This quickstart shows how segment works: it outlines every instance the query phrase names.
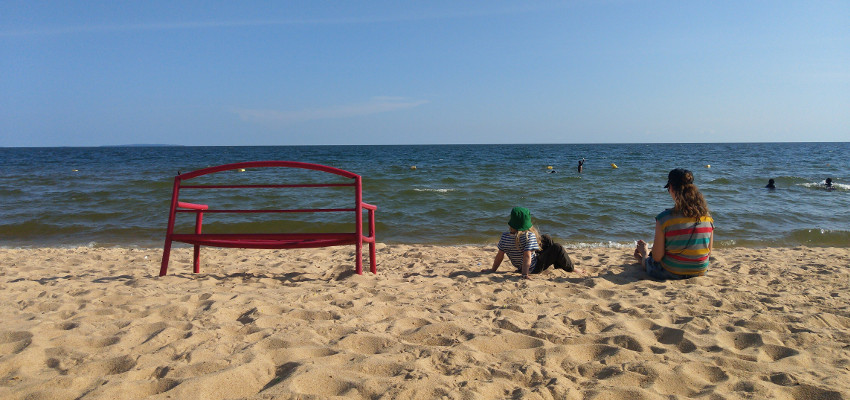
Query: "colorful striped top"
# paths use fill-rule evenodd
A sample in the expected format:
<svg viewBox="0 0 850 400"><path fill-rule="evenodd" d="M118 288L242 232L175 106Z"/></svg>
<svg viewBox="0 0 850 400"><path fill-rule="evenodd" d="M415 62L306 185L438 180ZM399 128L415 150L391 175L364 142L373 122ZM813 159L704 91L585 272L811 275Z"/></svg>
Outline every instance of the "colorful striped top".
<svg viewBox="0 0 850 400"><path fill-rule="evenodd" d="M674 214L672 209L668 209L655 216L665 236L665 254L661 261L662 267L669 272L680 275L703 275L709 266L710 246L711 238L714 227L714 222L711 216L706 216L698 218L691 218L685 217L680 214Z"/></svg>
<svg viewBox="0 0 850 400"><path fill-rule="evenodd" d="M532 257L529 271L533 270L536 264L537 258L537 254L532 250L538 250L539 247L535 233L528 231L527 235L519 234L519 249L517 246L515 235L509 232L504 232L501 236L497 246L499 250L503 251L508 257L513 266L520 270L522 267L522 256L524 251L532 251L531 255Z"/></svg>

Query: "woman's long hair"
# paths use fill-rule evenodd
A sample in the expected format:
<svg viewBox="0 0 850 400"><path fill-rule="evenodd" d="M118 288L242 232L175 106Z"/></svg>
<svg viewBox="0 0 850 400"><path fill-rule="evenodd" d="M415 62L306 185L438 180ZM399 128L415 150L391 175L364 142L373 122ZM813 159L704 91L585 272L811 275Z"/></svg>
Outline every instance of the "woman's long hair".
<svg viewBox="0 0 850 400"><path fill-rule="evenodd" d="M685 171L680 182L671 182L671 186L675 205L674 210L689 218L698 218L706 216L710 216L710 212L703 196L695 184L693 184L694 178L690 171Z"/></svg>

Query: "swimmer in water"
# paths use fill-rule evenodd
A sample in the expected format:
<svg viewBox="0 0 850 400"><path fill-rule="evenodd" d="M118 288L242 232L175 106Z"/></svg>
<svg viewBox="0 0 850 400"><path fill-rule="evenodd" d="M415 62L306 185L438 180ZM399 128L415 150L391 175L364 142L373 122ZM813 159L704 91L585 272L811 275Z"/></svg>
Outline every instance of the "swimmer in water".
<svg viewBox="0 0 850 400"><path fill-rule="evenodd" d="M585 163L585 158L582 158L582 159L578 161L578 168L577 166L578 173L582 173L583 167L584 161Z"/></svg>
<svg viewBox="0 0 850 400"><path fill-rule="evenodd" d="M774 179L769 179L769 181L765 188L770 189L775 189L775 183Z"/></svg>
<svg viewBox="0 0 850 400"><path fill-rule="evenodd" d="M832 179L828 177L825 181L825 188L828 190L833 190L834 188L832 183Z"/></svg>

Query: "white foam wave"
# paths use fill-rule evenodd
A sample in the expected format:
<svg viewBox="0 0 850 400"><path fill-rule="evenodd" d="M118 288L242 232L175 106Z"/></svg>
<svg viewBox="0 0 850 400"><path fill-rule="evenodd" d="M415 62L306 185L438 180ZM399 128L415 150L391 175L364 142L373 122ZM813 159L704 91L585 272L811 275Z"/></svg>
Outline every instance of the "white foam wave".
<svg viewBox="0 0 850 400"><path fill-rule="evenodd" d="M569 243L564 244L564 247L568 249L582 249L605 248L629 249L635 247L634 242L625 243L619 242L608 241L606 242L591 242Z"/></svg>
<svg viewBox="0 0 850 400"><path fill-rule="evenodd" d="M412 190L419 192L432 192L445 193L455 191L455 189L442 189L422 188L415 188Z"/></svg>
<svg viewBox="0 0 850 400"><path fill-rule="evenodd" d="M799 184L802 186L808 188L826 189L826 184L824 180L819 182L815 182L805 183ZM850 190L850 184L846 184L836 183L832 182L832 190Z"/></svg>

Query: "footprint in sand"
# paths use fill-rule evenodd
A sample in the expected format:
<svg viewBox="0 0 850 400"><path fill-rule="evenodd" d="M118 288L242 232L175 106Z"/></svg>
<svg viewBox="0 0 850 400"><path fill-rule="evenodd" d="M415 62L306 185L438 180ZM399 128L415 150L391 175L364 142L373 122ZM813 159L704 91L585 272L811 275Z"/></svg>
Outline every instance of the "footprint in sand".
<svg viewBox="0 0 850 400"><path fill-rule="evenodd" d="M493 354L509 351L536 348L544 346L545 342L539 339L525 335L505 332L497 336L475 337L467 342L468 345L484 353Z"/></svg>
<svg viewBox="0 0 850 400"><path fill-rule="evenodd" d="M0 355L15 354L19 353L29 346L32 342L33 333L24 331L4 331L0 333Z"/></svg>
<svg viewBox="0 0 850 400"><path fill-rule="evenodd" d="M695 344L684 336L685 332L681 329L673 328L663 327L655 331L658 342L668 345L674 345L681 353L689 353L695 351L697 348Z"/></svg>
<svg viewBox="0 0 850 400"><path fill-rule="evenodd" d="M471 336L458 326L452 323L430 323L402 335L405 341L409 343L430 346L451 346L460 342L468 340Z"/></svg>
<svg viewBox="0 0 850 400"><path fill-rule="evenodd" d="M80 325L74 322L63 322L58 324L57 323L57 327L62 330L71 330L76 328Z"/></svg>
<svg viewBox="0 0 850 400"><path fill-rule="evenodd" d="M781 359L798 355L801 353L797 350L788 347L770 344L764 344L760 349L763 353L769 357L771 361L776 361Z"/></svg>
<svg viewBox="0 0 850 400"><path fill-rule="evenodd" d="M751 347L759 347L764 344L761 335L756 333L736 332L731 332L727 333L723 333L719 335L718 340L723 347L732 347L738 350L742 350Z"/></svg>
<svg viewBox="0 0 850 400"><path fill-rule="evenodd" d="M117 344L121 339L117 336L107 336L105 337L88 337L84 339L84 343L81 345L95 349L100 349Z"/></svg>
<svg viewBox="0 0 850 400"><path fill-rule="evenodd" d="M90 392L85 394L84 397L89 398L116 399L132 397L135 398L144 398L166 392L179 385L179 381L171 379L156 379L158 380L132 381L104 382L105 385L97 388Z"/></svg>
<svg viewBox="0 0 850 400"><path fill-rule="evenodd" d="M798 384L798 379L791 374L783 372L778 372L772 374L764 379L773 383L780 386L794 386Z"/></svg>
<svg viewBox="0 0 850 400"><path fill-rule="evenodd" d="M842 394L841 392L835 390L825 389L811 385L805 384L800 384L792 389L791 393L792 393L794 399L840 399L845 398L846 394Z"/></svg>
<svg viewBox="0 0 850 400"><path fill-rule="evenodd" d="M607 362L614 358L620 358L618 356L622 351L621 347L604 344L585 344L581 345L574 345L566 346L569 350L568 354L564 361L565 364L573 363L582 364L590 362L605 360Z"/></svg>
<svg viewBox="0 0 850 400"><path fill-rule="evenodd" d="M702 363L690 362L682 365L676 368L677 372L681 373L685 376L696 377L707 380L709 383L713 384L729 380L729 375L724 370L716 366L707 365Z"/></svg>
<svg viewBox="0 0 850 400"><path fill-rule="evenodd" d="M582 334L596 334L601 332L607 326L596 317L594 316L588 318L578 319L570 322L571 324L577 328Z"/></svg>
<svg viewBox="0 0 850 400"><path fill-rule="evenodd" d="M387 377L389 378L406 374L408 371L408 366L400 363L391 361L369 358L355 365L355 370L368 376L374 376Z"/></svg>
<svg viewBox="0 0 850 400"><path fill-rule="evenodd" d="M615 336L604 338L598 341L598 343L603 344L609 344L621 347L625 349L637 352L643 352L645 347L640 342L636 337L629 335L619 335Z"/></svg>
<svg viewBox="0 0 850 400"><path fill-rule="evenodd" d="M122 340L129 345L133 346L149 342L150 341L168 328L168 324L164 322L156 322L152 323L145 323L133 326L129 328L127 333L122 338Z"/></svg>
<svg viewBox="0 0 850 400"><path fill-rule="evenodd" d="M411 317L407 317L405 318L401 318L394 321L393 322L390 327L390 331L394 334L399 333L405 333L422 327L428 325L432 323L432 321L423 318ZM406 335L401 336L406 338Z"/></svg>
<svg viewBox="0 0 850 400"><path fill-rule="evenodd" d="M276 357L280 357L289 360L294 360L313 359L330 356L338 354L338 352L327 347L317 346L310 340L306 340L302 338L295 340L295 341L278 337L270 337L257 344L259 348L267 350L268 353Z"/></svg>
<svg viewBox="0 0 850 400"><path fill-rule="evenodd" d="M322 397L344 396L359 397L356 384L335 376L327 371L317 370L308 372L295 376L292 380L292 388L299 394L303 394Z"/></svg>
<svg viewBox="0 0 850 400"><path fill-rule="evenodd" d="M103 360L98 360L86 363L78 367L69 369L67 373L75 375L104 376L119 374L129 371L136 365L136 361L131 357L127 355L124 355Z"/></svg>
<svg viewBox="0 0 850 400"><path fill-rule="evenodd" d="M362 354L378 354L391 351L397 347L400 344L388 338L370 334L354 334L342 338L338 343L339 346L351 352Z"/></svg>

